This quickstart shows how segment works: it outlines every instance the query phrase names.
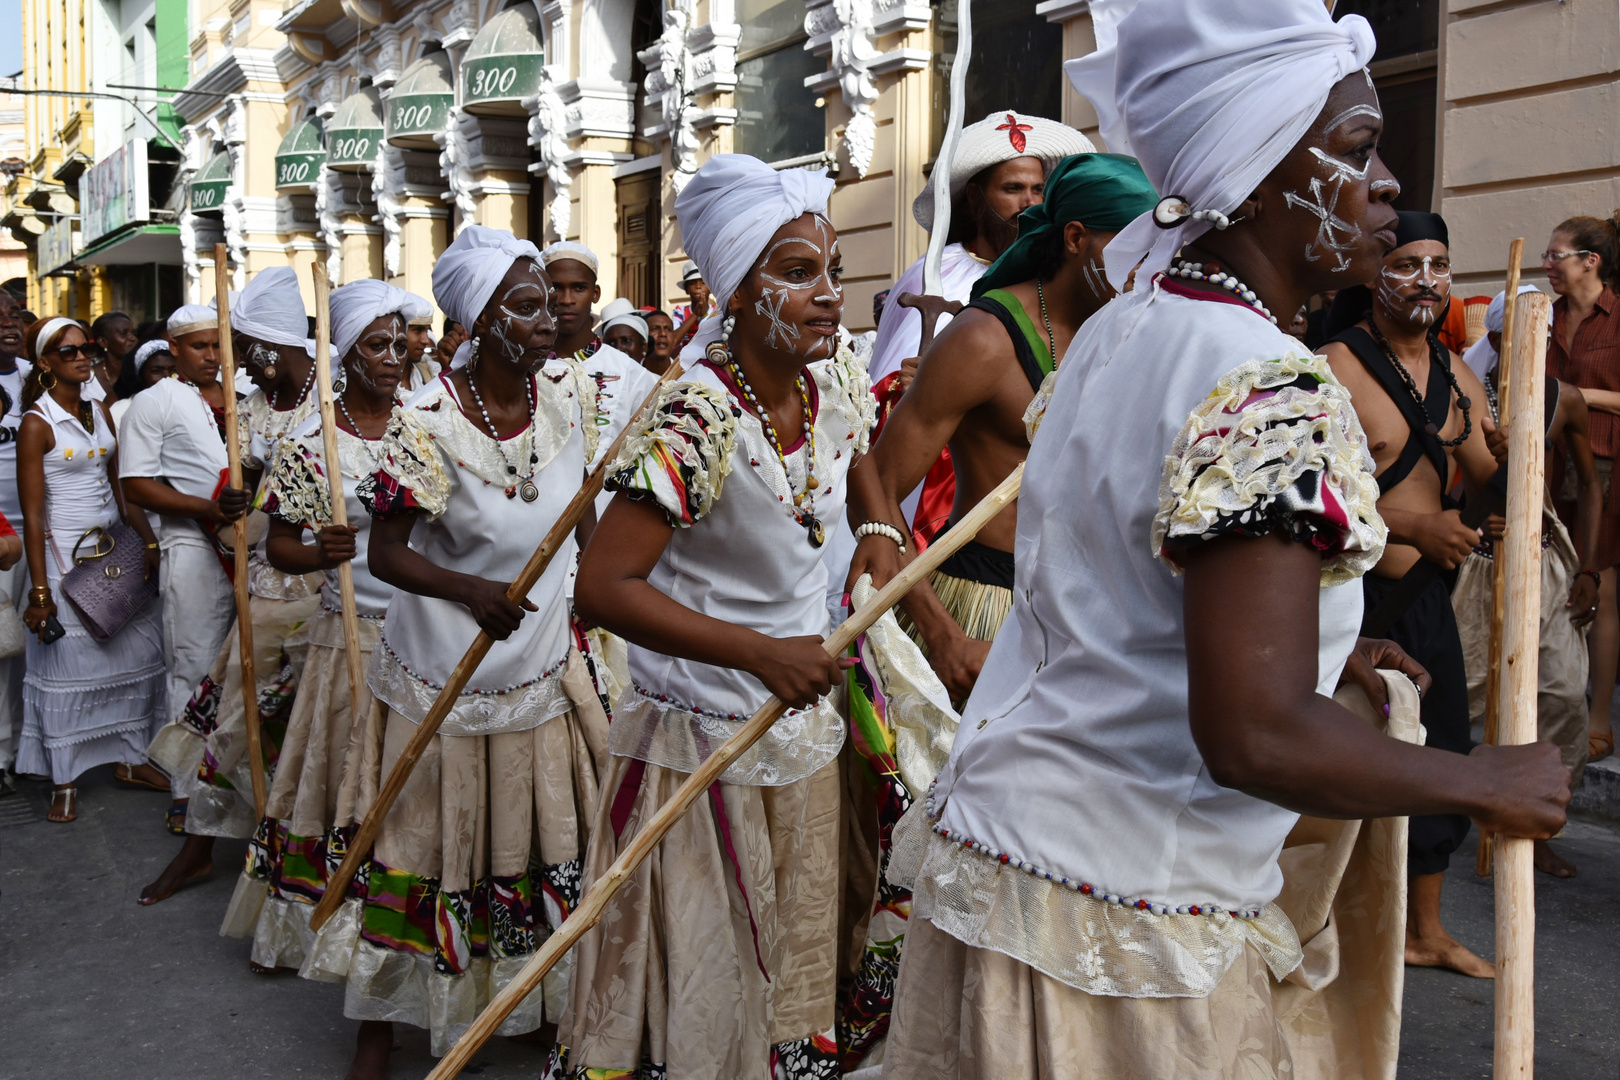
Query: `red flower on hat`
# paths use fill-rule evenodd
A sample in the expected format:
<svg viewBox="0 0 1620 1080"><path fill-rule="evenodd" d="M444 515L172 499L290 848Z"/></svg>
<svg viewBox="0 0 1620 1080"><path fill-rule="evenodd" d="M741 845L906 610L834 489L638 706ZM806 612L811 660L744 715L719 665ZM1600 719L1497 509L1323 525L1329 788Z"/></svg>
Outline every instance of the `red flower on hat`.
<svg viewBox="0 0 1620 1080"><path fill-rule="evenodd" d="M1018 119L1014 113L1007 113L1007 123L997 126L996 131L1008 131L1009 140L1014 150L1020 154L1024 154L1026 147L1026 138L1024 133L1033 130L1032 125L1020 123Z"/></svg>

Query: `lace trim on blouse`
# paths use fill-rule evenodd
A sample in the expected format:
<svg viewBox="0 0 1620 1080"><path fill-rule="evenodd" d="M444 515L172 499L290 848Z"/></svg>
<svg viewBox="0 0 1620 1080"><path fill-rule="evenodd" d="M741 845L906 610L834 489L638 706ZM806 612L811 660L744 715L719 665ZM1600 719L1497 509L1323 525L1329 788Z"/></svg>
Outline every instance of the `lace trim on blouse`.
<svg viewBox="0 0 1620 1080"><path fill-rule="evenodd" d="M740 411L719 391L706 384L676 380L662 386L646 420L629 432L604 481L607 489L650 498L665 512L674 528L692 527L712 509L730 472Z"/></svg>
<svg viewBox="0 0 1620 1080"><path fill-rule="evenodd" d="M566 652L536 678L504 689L469 689L462 692L440 728L441 736L479 736L531 730L574 707L561 678L569 656ZM389 646L383 635L372 652L365 679L376 698L413 723L421 723L444 687L413 672Z"/></svg>
<svg viewBox="0 0 1620 1080"><path fill-rule="evenodd" d="M329 480L321 457L300 440L287 440L277 449L274 462L255 499L255 506L277 520L289 525L321 528L332 521L332 509Z"/></svg>
<svg viewBox="0 0 1620 1080"><path fill-rule="evenodd" d="M918 801L895 827L887 878L892 884L913 888L912 918L924 918L966 944L1006 954L1072 987L1099 996L1142 998L1204 997L1211 993L1248 944L1255 946L1279 982L1299 965L1303 952L1293 925L1277 904L1268 904L1254 917L1237 917L1228 913L1160 914L1090 895L967 848L931 830L925 802Z"/></svg>
<svg viewBox="0 0 1620 1080"><path fill-rule="evenodd" d="M721 715L690 704L676 702L633 684L622 694L609 729L609 750L616 756L633 758L686 773L694 772L711 753L746 724L748 715ZM846 725L841 704L841 692L836 690L807 711L790 710L777 720L762 738L740 756L720 776L721 783L764 787L786 785L809 777L835 758L844 743Z"/></svg>
<svg viewBox="0 0 1620 1080"><path fill-rule="evenodd" d="M261 391L250 395L238 404L238 436L243 468L265 468L266 462L255 444L255 437L268 448L265 452L273 455L278 444L318 409L317 395L312 385L308 394L292 410L278 411L272 408L268 397Z"/></svg>
<svg viewBox="0 0 1620 1080"><path fill-rule="evenodd" d="M1023 415L1027 441L1032 443L1051 400L1057 375L1056 369L1046 375L1037 391Z"/></svg>
<svg viewBox="0 0 1620 1080"><path fill-rule="evenodd" d="M1388 531L1376 509L1378 494L1373 462L1348 392L1335 380L1323 358L1288 356L1276 360L1247 362L1224 375L1212 393L1192 411L1166 458L1152 538L1155 553L1179 573L1179 553L1198 543L1228 534L1260 536L1279 529L1322 554L1322 586L1352 581L1373 567L1382 556Z"/></svg>

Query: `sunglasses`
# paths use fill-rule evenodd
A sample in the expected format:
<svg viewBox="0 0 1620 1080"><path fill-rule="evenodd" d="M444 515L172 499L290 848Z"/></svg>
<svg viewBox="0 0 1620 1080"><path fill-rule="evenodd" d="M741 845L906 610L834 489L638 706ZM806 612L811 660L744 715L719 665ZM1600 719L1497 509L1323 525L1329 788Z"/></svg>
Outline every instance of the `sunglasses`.
<svg viewBox="0 0 1620 1080"><path fill-rule="evenodd" d="M48 351L59 358L70 362L82 355L93 362L97 362L105 358L105 351L98 345L87 344L82 346L71 345L61 346Z"/></svg>

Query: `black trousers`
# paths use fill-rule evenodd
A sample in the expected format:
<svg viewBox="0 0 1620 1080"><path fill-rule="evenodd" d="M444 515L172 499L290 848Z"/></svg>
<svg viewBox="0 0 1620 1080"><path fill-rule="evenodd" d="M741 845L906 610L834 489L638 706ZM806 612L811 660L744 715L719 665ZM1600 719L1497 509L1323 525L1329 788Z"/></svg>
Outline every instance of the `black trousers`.
<svg viewBox="0 0 1620 1080"><path fill-rule="evenodd" d="M1428 671L1433 681L1421 704L1421 719L1427 733L1427 746L1462 754L1472 751L1467 679L1461 643L1450 598L1454 573L1435 580L1413 603L1388 636ZM1422 815L1409 818L1408 872L1412 876L1440 873L1448 867L1451 854L1459 848L1469 832L1470 820L1466 815ZM1371 612L1394 584L1392 580L1368 574L1362 578L1366 610Z"/></svg>

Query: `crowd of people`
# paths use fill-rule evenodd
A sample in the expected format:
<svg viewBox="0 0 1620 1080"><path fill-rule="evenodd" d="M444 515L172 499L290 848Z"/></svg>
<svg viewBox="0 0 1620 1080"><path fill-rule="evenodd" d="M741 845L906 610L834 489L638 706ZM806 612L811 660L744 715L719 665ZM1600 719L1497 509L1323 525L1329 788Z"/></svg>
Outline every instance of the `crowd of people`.
<svg viewBox="0 0 1620 1080"><path fill-rule="evenodd" d="M711 753L773 696L789 709L680 820L610 901L602 920L499 1029L534 1041L546 1077L1358 1076L1397 1052L1401 962L1493 976L1441 923L1443 873L1472 826L1535 840L1537 869L1563 879L1578 871L1549 845L1586 763L1612 753L1620 515L1608 489L1620 438L1620 219L1577 217L1554 225L1541 264L1554 294L1544 418L1547 440L1537 744L1479 748L1507 438L1496 379L1506 299L1454 297L1447 225L1438 214L1395 210L1400 185L1376 152L1384 118L1366 68L1376 44L1359 16L1333 21L1318 0L1255 0L1221 21L1193 17L1188 0L1140 0L1111 48L1067 65L1115 153L1057 121L1002 109L964 129L953 161L939 322L927 310L922 259L877 298L875 333L847 332L831 177L731 154L710 157L675 198L689 304L668 312L602 300L595 252L465 224L434 267L432 302L378 280L349 281L329 297L335 443L322 430L314 325L292 269L261 270L227 299L236 385L221 385L221 312L195 303L141 328L122 315L36 320L0 292L0 625L13 645L0 678L0 765L51 785L51 822L75 820L79 776L107 765L118 783L164 792L179 851L138 899L152 905L212 873L218 836L249 841L222 931L251 940L247 963L344 985L343 1014L360 1022L350 1080L386 1076L395 1023L425 1028L444 1054ZM1022 465L1022 492L839 657L823 639ZM480 632L493 642L414 765L331 920L310 917L417 731ZM508 589L595 471L606 484L526 597ZM1300 839L1365 821L1353 875ZM924 228L944 227L930 187L913 207ZM349 568L358 641L346 637L342 566Z"/></svg>

